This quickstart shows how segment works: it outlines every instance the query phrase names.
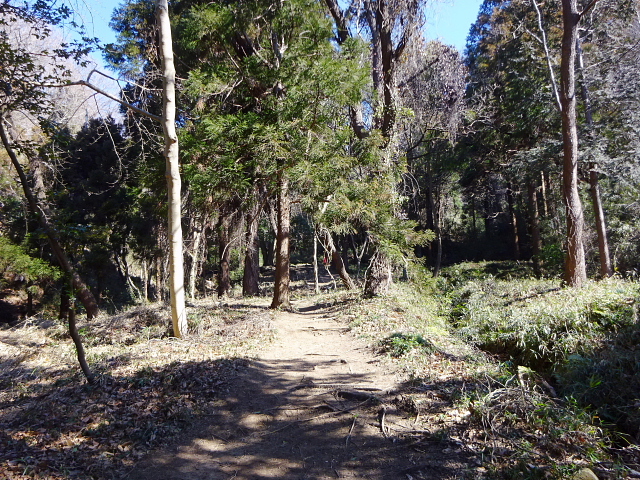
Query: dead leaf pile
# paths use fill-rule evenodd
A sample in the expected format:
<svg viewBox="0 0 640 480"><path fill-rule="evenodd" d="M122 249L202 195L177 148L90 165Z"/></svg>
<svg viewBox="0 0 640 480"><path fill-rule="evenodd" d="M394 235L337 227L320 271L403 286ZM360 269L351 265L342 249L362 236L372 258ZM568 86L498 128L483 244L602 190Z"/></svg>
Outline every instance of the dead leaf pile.
<svg viewBox="0 0 640 480"><path fill-rule="evenodd" d="M167 315L160 306L138 308L118 316L100 318L96 321L81 324L81 332L86 340L89 360L99 379L96 385L87 385L78 370L69 341L62 334L60 324L46 329L32 323L1 331L0 375L0 478L9 480L33 478L44 479L101 479L122 478L138 459L211 411L216 399L227 394L228 383L247 362L224 353L249 350L271 335L270 328L271 312L254 308L223 309L198 307L191 310L190 319L200 320L201 330L182 340L167 338L164 333Z"/></svg>

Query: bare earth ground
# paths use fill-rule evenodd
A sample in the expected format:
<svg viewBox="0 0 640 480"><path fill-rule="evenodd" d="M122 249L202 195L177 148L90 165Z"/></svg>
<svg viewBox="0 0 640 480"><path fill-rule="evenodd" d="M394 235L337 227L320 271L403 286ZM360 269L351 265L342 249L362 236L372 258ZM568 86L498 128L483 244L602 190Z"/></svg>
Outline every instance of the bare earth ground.
<svg viewBox="0 0 640 480"><path fill-rule="evenodd" d="M168 336L168 313L166 305L141 305L115 315L104 315L79 325L90 363L99 381L94 385L85 384L64 324L35 316L0 328L0 480L56 480L355 479L570 479L579 468L590 467L603 479L640 478L640 449L633 445L608 450L621 460L613 461L599 449L600 432L588 422L575 422L558 399L551 397L535 375L496 377L494 361L448 333L418 293L400 286L389 298L363 300L358 293L337 292L313 296L301 279L295 313L270 311L267 298L202 299L189 307L190 335L182 341ZM395 360L381 347L391 334L402 332L407 340L423 334L427 347L414 345Z"/></svg>
<svg viewBox="0 0 640 480"><path fill-rule="evenodd" d="M193 429L184 433L175 443L151 454L136 465L126 478L131 479L281 479L448 479L461 478L477 460L446 441L427 440L417 412L407 405L401 391L408 388L390 364L374 356L364 344L348 332L344 323L332 317L330 313L308 305L299 305L299 313L280 312L274 318L276 340L261 351L257 359L248 363L228 386L228 391L218 399L212 412Z"/></svg>

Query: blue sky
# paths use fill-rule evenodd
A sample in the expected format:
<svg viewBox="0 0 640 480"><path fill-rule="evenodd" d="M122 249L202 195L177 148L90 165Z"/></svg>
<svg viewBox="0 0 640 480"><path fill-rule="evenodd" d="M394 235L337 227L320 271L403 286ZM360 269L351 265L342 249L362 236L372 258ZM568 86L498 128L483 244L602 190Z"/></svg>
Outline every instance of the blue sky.
<svg viewBox="0 0 640 480"><path fill-rule="evenodd" d="M435 0L431 2L432 8L428 15L425 32L428 39L439 39L445 43L456 47L459 51L463 52L470 26L475 20L482 0ZM114 34L108 26L113 10L122 3L118 0L91 0L91 4L83 0L72 0L73 6L86 28L89 35L97 37L104 43L109 43L115 40Z"/></svg>
<svg viewBox="0 0 640 480"><path fill-rule="evenodd" d="M426 36L430 39L439 39L444 43L455 46L463 54L471 24L475 22L482 0L444 0L432 3L434 9L427 19Z"/></svg>

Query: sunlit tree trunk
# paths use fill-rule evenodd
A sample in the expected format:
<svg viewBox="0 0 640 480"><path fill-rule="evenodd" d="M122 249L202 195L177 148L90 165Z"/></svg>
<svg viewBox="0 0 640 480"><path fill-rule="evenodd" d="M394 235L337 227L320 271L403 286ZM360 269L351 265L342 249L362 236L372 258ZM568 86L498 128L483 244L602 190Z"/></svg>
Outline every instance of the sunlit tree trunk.
<svg viewBox="0 0 640 480"><path fill-rule="evenodd" d="M314 283L314 291L316 294L320 294L319 280L318 257L317 259L318 251L318 240L317 235L314 234L313 239L313 261Z"/></svg>
<svg viewBox="0 0 640 480"><path fill-rule="evenodd" d="M167 0L157 0L157 19L159 28L160 48L160 53L162 64L163 88L163 95L162 124L165 143L164 154L166 162L166 176L168 195L169 274L171 311L174 336L180 337L187 332L187 320L185 302L183 248L181 217L181 181L179 169L179 146L175 125L176 107L175 84L175 70L174 66L171 31Z"/></svg>
<svg viewBox="0 0 640 480"><path fill-rule="evenodd" d="M586 280L586 264L583 243L583 232L584 220L582 204L579 196L578 185L578 144L576 111L575 78L576 44L578 26L580 15L577 9L577 0L562 0L563 14L563 30L561 68L561 93L563 150L564 154L563 173L563 196L566 208L567 222L567 252L565 262L565 281L571 286L580 288Z"/></svg>
<svg viewBox="0 0 640 480"><path fill-rule="evenodd" d="M74 343L79 364L83 373L89 384L93 384L95 381L94 377L88 365L82 341L78 332L76 323L75 312L75 306L73 301L71 301L68 316L68 325L69 333Z"/></svg>
<svg viewBox="0 0 640 480"><path fill-rule="evenodd" d="M192 250L188 253L191 258L188 281L188 295L191 300L195 300L197 291L196 284L196 280L200 272L206 247L205 235L207 228L206 222L201 218L195 218L192 223L193 239Z"/></svg>
<svg viewBox="0 0 640 480"><path fill-rule="evenodd" d="M222 212L218 227L219 266L218 273L218 283L217 292L219 297L226 297L229 293L231 288L230 271L230 251L231 237L230 232L231 214Z"/></svg>
<svg viewBox="0 0 640 480"><path fill-rule="evenodd" d="M541 276L541 246L540 223L537 196L537 190L535 182L531 181L528 186L528 193L529 215L530 227L532 242L532 262L535 275L539 277Z"/></svg>
<svg viewBox="0 0 640 480"><path fill-rule="evenodd" d="M598 164L595 162L590 162L589 169L589 178L590 190L594 213L598 240L600 267L600 274L603 278L610 277L613 273L606 230L606 221L599 188L598 169ZM593 126L593 118L592 109L585 75L584 62L579 38L577 44L578 63L582 79L581 86L581 93L585 108L585 117L587 125L591 130Z"/></svg>
<svg viewBox="0 0 640 480"><path fill-rule="evenodd" d="M368 273L366 277L364 289L364 295L367 297L371 297L383 295L387 293L392 282L392 267L388 257L384 252L377 250L374 254L371 260Z"/></svg>
<svg viewBox="0 0 640 480"><path fill-rule="evenodd" d="M291 307L289 294L290 276L290 201L288 181L285 171L279 171L278 176L277 209L276 216L277 227L276 242L276 263L273 300L271 304L271 308L276 308L280 307L287 308Z"/></svg>
<svg viewBox="0 0 640 480"><path fill-rule="evenodd" d="M518 224L517 217L514 206L514 198L512 186L509 182L507 189L507 197L509 214L511 226L512 234L512 238L513 252L514 260L520 260L520 243L518 229Z"/></svg>

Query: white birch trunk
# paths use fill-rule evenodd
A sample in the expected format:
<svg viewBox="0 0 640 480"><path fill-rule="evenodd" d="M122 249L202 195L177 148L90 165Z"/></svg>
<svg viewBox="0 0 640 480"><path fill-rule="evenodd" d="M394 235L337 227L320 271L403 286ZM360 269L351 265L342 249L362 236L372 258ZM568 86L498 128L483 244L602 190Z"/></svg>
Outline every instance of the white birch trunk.
<svg viewBox="0 0 640 480"><path fill-rule="evenodd" d="M170 297L174 337L180 337L187 332L187 321L185 303L183 254L183 244L181 222L181 182L179 168L179 148L175 125L176 100L175 93L175 72L173 56L171 31L167 0L157 0L157 19L159 27L160 51L162 62L163 88L163 104L162 123L165 142L164 154L166 161L166 176L168 192L169 280Z"/></svg>

